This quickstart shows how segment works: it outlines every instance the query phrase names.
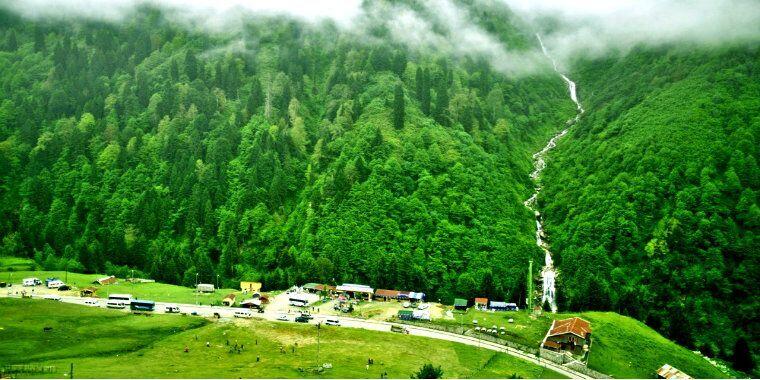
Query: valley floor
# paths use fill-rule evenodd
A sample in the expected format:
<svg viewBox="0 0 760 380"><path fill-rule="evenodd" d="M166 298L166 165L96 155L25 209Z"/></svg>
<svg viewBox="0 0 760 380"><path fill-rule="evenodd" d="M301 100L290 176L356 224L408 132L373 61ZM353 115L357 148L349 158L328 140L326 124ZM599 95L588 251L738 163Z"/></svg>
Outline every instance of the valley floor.
<svg viewBox="0 0 760 380"><path fill-rule="evenodd" d="M440 365L446 377L475 378L502 378L514 375L527 378L559 378L560 374L505 354L456 343L408 335L324 326L318 332L316 326L255 320L208 323L204 319L172 315L143 316L41 300L0 299L0 365L25 364L36 366L53 366L52 372L19 374L31 377L66 377L73 362L75 377L96 378L167 378L171 377L212 378L256 377L263 378L319 377L336 378L379 378L382 373L391 378L407 378L425 363ZM328 363L332 366L320 374L315 371L317 363ZM368 358L373 358L374 364L367 366Z"/></svg>

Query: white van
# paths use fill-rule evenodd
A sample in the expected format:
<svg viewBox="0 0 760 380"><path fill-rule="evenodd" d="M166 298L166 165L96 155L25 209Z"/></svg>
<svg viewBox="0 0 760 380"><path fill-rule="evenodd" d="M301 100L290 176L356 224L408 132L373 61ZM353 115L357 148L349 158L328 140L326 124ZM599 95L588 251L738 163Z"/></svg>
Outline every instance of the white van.
<svg viewBox="0 0 760 380"><path fill-rule="evenodd" d="M166 305L165 308L165 313L179 313L180 311L179 307L175 305Z"/></svg>
<svg viewBox="0 0 760 380"><path fill-rule="evenodd" d="M249 310L239 310L234 312L234 317L239 318L251 318L253 317L253 313Z"/></svg>
<svg viewBox="0 0 760 380"><path fill-rule="evenodd" d="M59 280L56 280L48 282L47 288L50 289L58 288L64 285L65 285L65 283Z"/></svg>
<svg viewBox="0 0 760 380"><path fill-rule="evenodd" d="M35 278L27 278L23 279L23 286L34 286L41 285L41 281L39 279Z"/></svg>
<svg viewBox="0 0 760 380"><path fill-rule="evenodd" d="M327 325L334 326L340 326L340 323L338 319L336 318L329 318L325 320L325 324Z"/></svg>

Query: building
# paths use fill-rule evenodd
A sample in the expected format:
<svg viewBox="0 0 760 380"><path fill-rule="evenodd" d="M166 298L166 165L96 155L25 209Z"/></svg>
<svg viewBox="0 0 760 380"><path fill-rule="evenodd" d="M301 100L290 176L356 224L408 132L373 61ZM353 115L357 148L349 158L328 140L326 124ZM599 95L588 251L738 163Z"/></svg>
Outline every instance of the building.
<svg viewBox="0 0 760 380"><path fill-rule="evenodd" d="M317 291L320 292L325 292L328 294L334 294L336 291L336 287L334 286L322 284L320 284L316 286Z"/></svg>
<svg viewBox="0 0 760 380"><path fill-rule="evenodd" d="M241 291L248 292L258 292L260 291L262 287L262 283L260 282L252 282L244 281L240 283L240 287Z"/></svg>
<svg viewBox="0 0 760 380"><path fill-rule="evenodd" d="M234 293L230 293L222 300L222 304L225 306L234 306L236 298L236 296Z"/></svg>
<svg viewBox="0 0 760 380"><path fill-rule="evenodd" d="M409 295L413 292L407 291L399 291L398 294L397 298L400 302L401 301L409 300Z"/></svg>
<svg viewBox="0 0 760 380"><path fill-rule="evenodd" d="M681 371L673 367L668 364L665 364L657 370L657 377L661 379L692 379L692 377Z"/></svg>
<svg viewBox="0 0 760 380"><path fill-rule="evenodd" d="M496 311L518 311L519 309L516 303L509 303L497 301L490 301L489 306L490 309Z"/></svg>
<svg viewBox="0 0 760 380"><path fill-rule="evenodd" d="M349 284L345 283L341 285L336 287L337 292L344 293L346 296L357 299L362 299L371 300L374 293L374 289L369 286L365 285L355 284Z"/></svg>
<svg viewBox="0 0 760 380"><path fill-rule="evenodd" d="M392 300L397 300L399 295L399 291L395 290L379 289L377 289L374 294L374 299L379 300L385 301Z"/></svg>
<svg viewBox="0 0 760 380"><path fill-rule="evenodd" d="M215 289L213 284L197 284L196 290L197 292L208 293L212 293L216 290Z"/></svg>
<svg viewBox="0 0 760 380"><path fill-rule="evenodd" d="M560 320L554 320L541 346L543 348L555 351L565 351L577 355L582 355L589 349L591 342L591 330L589 322L577 317Z"/></svg>
<svg viewBox="0 0 760 380"><path fill-rule="evenodd" d="M117 278L114 276L108 276L106 277L100 278L93 282L93 284L106 285L114 284L118 282Z"/></svg>
<svg viewBox="0 0 760 380"><path fill-rule="evenodd" d="M488 300L489 299L480 297L481 298L474 298L474 306L478 309L486 309L488 305Z"/></svg>
<svg viewBox="0 0 760 380"><path fill-rule="evenodd" d="M457 298L454 301L454 309L459 310L466 310L467 308L468 303L467 300L463 299Z"/></svg>
<svg viewBox="0 0 760 380"><path fill-rule="evenodd" d="M425 297L425 293L417 292L409 292L409 296L408 297L410 301L415 302L421 302L423 301Z"/></svg>
<svg viewBox="0 0 760 380"><path fill-rule="evenodd" d="M253 308L260 309L262 306L262 302L260 298L254 298L250 299L247 299L240 302L240 307L245 308Z"/></svg>
<svg viewBox="0 0 760 380"><path fill-rule="evenodd" d="M308 292L311 293L317 293L321 290L319 290L320 284L314 283L307 283L302 286L303 290Z"/></svg>

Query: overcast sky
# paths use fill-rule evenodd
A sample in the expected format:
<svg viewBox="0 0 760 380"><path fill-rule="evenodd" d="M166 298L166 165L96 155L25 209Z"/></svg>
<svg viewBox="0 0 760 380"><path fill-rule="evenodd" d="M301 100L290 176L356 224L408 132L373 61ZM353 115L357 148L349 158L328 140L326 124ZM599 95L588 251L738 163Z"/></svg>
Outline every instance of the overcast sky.
<svg viewBox="0 0 760 380"><path fill-rule="evenodd" d="M30 18L82 17L117 22L125 18L136 5L146 3L167 7L176 10L169 15L172 19L214 32L233 29L249 15L287 15L312 23L330 19L345 30L360 34L368 16L383 20L398 41L414 47L429 47L454 56L476 55L485 57L496 69L511 75L531 72L541 58L538 52L516 52L470 21L465 13L453 0L420 0L422 4L447 26L451 33L441 34L434 32L431 23L412 10L399 5L391 5L370 1L363 5L361 0L66 0L13 0L4 2L0 0L0 4ZM685 42L708 45L736 42L757 43L760 32L760 0L625 0L603 1L579 0L482 0L506 4L543 36L544 43L560 64L580 54L600 55L613 51L624 51L637 44L654 45L673 42ZM552 30L545 30L545 18L555 19Z"/></svg>

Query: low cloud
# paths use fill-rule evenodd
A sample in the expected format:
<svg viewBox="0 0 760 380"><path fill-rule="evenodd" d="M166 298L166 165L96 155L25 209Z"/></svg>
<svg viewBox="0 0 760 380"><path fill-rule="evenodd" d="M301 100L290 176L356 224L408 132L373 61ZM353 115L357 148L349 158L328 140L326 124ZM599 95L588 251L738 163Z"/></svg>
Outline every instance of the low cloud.
<svg viewBox="0 0 760 380"><path fill-rule="evenodd" d="M760 38L760 2L753 0L631 0L601 1L579 0L570 2L559 0L501 0L541 33L547 47L560 63L579 56L599 56L613 52L624 53L636 45L656 46L673 43L687 43L704 46L712 46L730 43L757 43Z"/></svg>

